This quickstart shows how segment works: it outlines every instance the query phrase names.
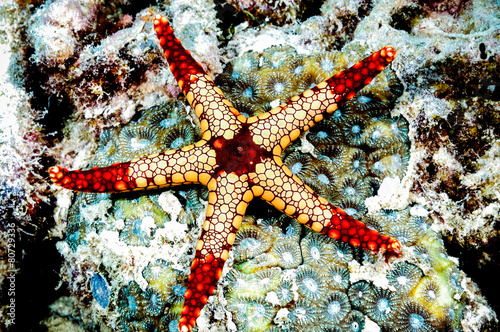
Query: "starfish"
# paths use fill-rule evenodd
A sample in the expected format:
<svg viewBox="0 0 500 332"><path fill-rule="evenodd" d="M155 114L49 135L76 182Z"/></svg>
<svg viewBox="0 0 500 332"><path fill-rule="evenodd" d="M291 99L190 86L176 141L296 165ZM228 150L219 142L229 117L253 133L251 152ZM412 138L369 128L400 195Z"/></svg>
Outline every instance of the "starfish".
<svg viewBox="0 0 500 332"><path fill-rule="evenodd" d="M157 15L153 21L155 31L174 76L200 121L203 136L198 142L178 150L170 150L102 168L94 168L84 171L70 171L59 166L51 167L49 171L52 180L60 186L73 190L91 192L120 192L162 188L186 184L201 184L208 187L209 193L205 220L192 265L179 324L179 331L191 331L208 299L214 291L248 205L253 198L258 197L299 222L316 231L331 237L374 252L383 251L386 258L399 255L400 243L395 239L368 228L361 222L350 217L347 213L316 194L288 169L281 160L282 151L317 122L322 120L325 113L332 113L367 84L394 59L396 52L392 47L387 46L354 65L264 114L247 118L237 111L175 36L165 16Z"/></svg>

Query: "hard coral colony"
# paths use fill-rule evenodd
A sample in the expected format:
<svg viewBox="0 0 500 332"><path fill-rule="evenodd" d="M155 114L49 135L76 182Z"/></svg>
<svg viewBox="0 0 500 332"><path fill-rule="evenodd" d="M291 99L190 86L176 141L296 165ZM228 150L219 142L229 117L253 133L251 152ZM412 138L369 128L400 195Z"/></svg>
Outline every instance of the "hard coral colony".
<svg viewBox="0 0 500 332"><path fill-rule="evenodd" d="M386 257L397 256L401 244L397 240L369 228L316 194L289 170L282 162L281 155L284 149L316 123L322 120L324 113L333 113L367 84L393 60L396 53L392 47L386 47L341 72L292 98L287 102L265 113L247 118L237 111L174 36L171 28L163 16L157 15L154 20L155 29L173 74L199 119L203 133L200 141L179 150L170 150L102 168L94 168L88 171L68 171L58 166L50 168L50 174L55 183L69 189L90 192L115 192L162 188L182 184L201 183L209 188L208 206L201 236L196 247L196 252L184 297L185 301L179 321L179 330L190 331L195 325L196 319L214 290L235 239L248 203L255 197L259 197L279 210L315 231L325 234L333 238L376 252L382 249ZM316 271L303 267L303 293L314 297L320 296L317 289L310 288ZM359 133L363 125L361 119L352 121L346 132L355 145L361 139ZM137 309L134 294L126 295L121 296L133 317ZM332 297L332 303L345 303L345 296ZM343 189L349 192L359 190L355 185ZM134 293L140 291L133 286ZM301 306L295 310L300 313Z"/></svg>

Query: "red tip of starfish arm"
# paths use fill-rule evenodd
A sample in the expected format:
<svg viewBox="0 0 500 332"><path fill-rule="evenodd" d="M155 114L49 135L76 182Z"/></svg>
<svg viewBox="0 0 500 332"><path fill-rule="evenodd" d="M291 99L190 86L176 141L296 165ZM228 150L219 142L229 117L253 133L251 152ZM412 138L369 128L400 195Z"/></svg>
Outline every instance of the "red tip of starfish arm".
<svg viewBox="0 0 500 332"><path fill-rule="evenodd" d="M390 46L386 46L380 50L371 54L370 56L356 63L352 66L344 71L338 73L326 81L336 96L335 98L336 102L341 104L347 100L353 98L356 93L371 82L389 63L393 61L396 55L396 50Z"/></svg>
<svg viewBox="0 0 500 332"><path fill-rule="evenodd" d="M369 228L360 221L355 219L350 216L343 210L330 204L332 215L331 219L324 227L321 232L326 234L330 237L350 244L357 247L372 251L376 253L382 250L384 256L388 259L391 257L399 257L401 245L399 241L386 235L382 235L377 231Z"/></svg>
<svg viewBox="0 0 500 332"><path fill-rule="evenodd" d="M72 187L74 186L73 179L68 175L69 171L65 168L63 168L59 166L49 167L49 174L51 179L54 183L58 185L69 189L73 189Z"/></svg>
<svg viewBox="0 0 500 332"><path fill-rule="evenodd" d="M183 332L190 332L192 329L192 327L188 325L183 325L180 327L180 331Z"/></svg>
<svg viewBox="0 0 500 332"><path fill-rule="evenodd" d="M386 46L379 50L379 51L374 53L374 54L378 53L381 58L381 64L382 62L385 66L394 60L397 53L395 49L391 46Z"/></svg>
<svg viewBox="0 0 500 332"><path fill-rule="evenodd" d="M49 167L49 174L53 182L61 187L73 190L87 192L109 192L130 191L137 187L135 183L131 178L128 169L130 163L118 163L108 167L100 168L95 168L85 171L74 170L73 172L59 166Z"/></svg>
<svg viewBox="0 0 500 332"><path fill-rule="evenodd" d="M173 30L164 16L157 14L153 20L154 29L156 33L167 60L170 65L170 69L181 88L186 93L189 88L187 83L192 82L191 75L205 74L201 65L196 62L189 52L184 48L179 40L174 35Z"/></svg>
<svg viewBox="0 0 500 332"><path fill-rule="evenodd" d="M387 246L384 252L383 251L383 255L385 259L387 263L391 257L393 257L397 258L401 256L401 244L397 239L391 238L388 241Z"/></svg>
<svg viewBox="0 0 500 332"><path fill-rule="evenodd" d="M191 273L188 280L187 290L184 296L185 298L184 306L182 310L181 318L179 320L179 331L190 331L196 323L196 319L200 316L201 310L207 302L209 296L213 294L218 281L220 278L225 261L210 254L203 256L197 253L197 255L193 261L191 268Z"/></svg>

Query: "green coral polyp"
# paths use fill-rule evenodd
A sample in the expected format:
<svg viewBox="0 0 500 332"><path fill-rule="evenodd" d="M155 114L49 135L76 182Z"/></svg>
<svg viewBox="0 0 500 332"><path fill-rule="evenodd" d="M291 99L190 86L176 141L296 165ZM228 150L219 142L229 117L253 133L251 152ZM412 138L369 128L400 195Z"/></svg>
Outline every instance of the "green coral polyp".
<svg viewBox="0 0 500 332"><path fill-rule="evenodd" d="M362 312L355 310L353 310L349 312L349 313L342 323L341 323L340 327L342 331L351 332L360 332L364 330L365 324L365 318Z"/></svg>
<svg viewBox="0 0 500 332"><path fill-rule="evenodd" d="M382 97L377 96L376 94L370 91L364 90L357 94L353 99L346 103L346 108L350 109L353 112L366 112L370 118L375 118L382 117L387 114L390 105L390 101Z"/></svg>
<svg viewBox="0 0 500 332"><path fill-rule="evenodd" d="M349 284L349 271L347 267L341 264L336 265L327 265L324 274L324 278L326 278L328 287L335 290L344 291L348 288Z"/></svg>
<svg viewBox="0 0 500 332"><path fill-rule="evenodd" d="M146 300L140 287L134 280L127 285L121 288L118 294L118 305L122 313L123 317L127 320L137 320L142 318L144 314L144 308Z"/></svg>
<svg viewBox="0 0 500 332"><path fill-rule="evenodd" d="M170 149L179 149L187 145L194 143L196 138L195 130L189 121L184 121L174 124L169 127L167 127L168 131L158 139L161 143L162 146L165 146Z"/></svg>
<svg viewBox="0 0 500 332"><path fill-rule="evenodd" d="M332 126L327 123L321 123L311 129L307 134L307 140L312 143L315 147L319 148L323 145L328 146L337 145L341 143L342 137L342 133L339 127L335 126Z"/></svg>
<svg viewBox="0 0 500 332"><path fill-rule="evenodd" d="M343 170L343 173L347 176L353 176L356 178L362 178L366 176L368 171L367 164L366 156L365 152L361 149L352 147L345 149L342 156L339 156L339 160L343 163L339 164L339 168Z"/></svg>
<svg viewBox="0 0 500 332"><path fill-rule="evenodd" d="M140 122L142 126L149 127L157 127L161 129L165 129L170 127L183 120L182 114L184 105L179 102L173 102L175 103L163 104L152 107L144 111Z"/></svg>
<svg viewBox="0 0 500 332"><path fill-rule="evenodd" d="M264 70L268 69L273 70L282 69L288 69L293 61L296 54L296 52L294 48L288 45L281 46L273 46L268 48L262 52L261 59L261 68Z"/></svg>
<svg viewBox="0 0 500 332"><path fill-rule="evenodd" d="M258 226L254 225L247 225L243 224L237 233L236 238L234 244L234 256L236 261L241 261L249 259L254 257L267 251L271 247L272 243L272 238L268 237L262 228Z"/></svg>
<svg viewBox="0 0 500 332"><path fill-rule="evenodd" d="M342 130L344 137L346 143L351 146L362 146L365 142L365 129L369 123L369 119L366 119L364 116L356 114L348 118L342 125Z"/></svg>
<svg viewBox="0 0 500 332"><path fill-rule="evenodd" d="M303 154L297 151L289 154L283 161L286 166L290 169L292 173L300 177L305 177L311 174L310 172L312 167L314 163L311 156L307 154Z"/></svg>
<svg viewBox="0 0 500 332"><path fill-rule="evenodd" d="M297 92L292 83L291 78L289 74L277 71L271 71L266 73L260 77L262 88L267 92L265 95L267 99L266 101L270 102L276 99L281 99L281 102L287 100L291 97Z"/></svg>
<svg viewBox="0 0 500 332"><path fill-rule="evenodd" d="M151 289L147 289L145 293L145 310L150 313L154 316L158 316L163 313L164 309L166 305L166 299L164 298L158 293Z"/></svg>
<svg viewBox="0 0 500 332"><path fill-rule="evenodd" d="M298 290L305 300L309 302L314 302L324 297L327 293L328 289L326 283L326 281L323 277L320 269L314 268L310 266L305 265L299 267L296 272L297 278Z"/></svg>
<svg viewBox="0 0 500 332"><path fill-rule="evenodd" d="M263 332L268 330L272 325L271 323L273 318L276 313L276 309L264 300L256 300L251 298L241 297L233 297L228 298L228 308L233 314L233 320L237 323L239 331L249 331Z"/></svg>
<svg viewBox="0 0 500 332"><path fill-rule="evenodd" d="M406 262L402 262L394 265L387 275L387 278L389 282L389 285L393 286L395 289L401 292L406 293L413 289L419 282L423 275L422 270L417 266L413 264Z"/></svg>
<svg viewBox="0 0 500 332"><path fill-rule="evenodd" d="M158 148L154 143L159 137L161 131L157 128L153 127L145 127L140 124L132 124L121 130L116 142L117 146L117 151L119 151L120 157L120 163L132 159L138 155L146 155L158 152Z"/></svg>
<svg viewBox="0 0 500 332"><path fill-rule="evenodd" d="M284 238L286 239L280 240L279 244L274 246L271 250L271 254L276 261L277 261L277 265L284 269L289 269L298 267L302 262L302 256L300 247L295 239Z"/></svg>
<svg viewBox="0 0 500 332"><path fill-rule="evenodd" d="M403 332L403 331L422 332L430 332L435 330L436 328L432 321L432 318L428 310L424 307L413 302L410 301L403 304L403 305L397 314L394 326L394 331Z"/></svg>
<svg viewBox="0 0 500 332"><path fill-rule="evenodd" d="M336 243L332 243L332 249L334 253L333 257L332 262L333 263L337 265L347 265L353 258L353 247L348 244L341 242L334 242Z"/></svg>
<svg viewBox="0 0 500 332"><path fill-rule="evenodd" d="M331 247L331 242L326 237L318 235L309 231L308 234L301 242L302 255L304 260L304 264L321 267L331 261L333 255L333 251Z"/></svg>
<svg viewBox="0 0 500 332"><path fill-rule="evenodd" d="M373 291L373 286L368 282L363 280L352 284L349 288L348 293L349 298L354 309L361 309L362 304L366 303L368 297Z"/></svg>
<svg viewBox="0 0 500 332"><path fill-rule="evenodd" d="M288 316L292 325L292 327L298 330L303 330L315 325L315 322L317 322L318 316L318 310L316 306L310 305L308 301L301 299L291 306Z"/></svg>
<svg viewBox="0 0 500 332"><path fill-rule="evenodd" d="M393 320L401 304L401 301L395 293L387 289L383 289L374 287L363 300L361 306L362 312L366 313L370 318L382 327L389 327Z"/></svg>
<svg viewBox="0 0 500 332"><path fill-rule="evenodd" d="M338 327L339 323L342 322L349 313L351 309L349 299L346 294L340 291L333 291L331 295L321 301L318 306L319 308L319 316L322 317L325 327L330 328L334 328Z"/></svg>

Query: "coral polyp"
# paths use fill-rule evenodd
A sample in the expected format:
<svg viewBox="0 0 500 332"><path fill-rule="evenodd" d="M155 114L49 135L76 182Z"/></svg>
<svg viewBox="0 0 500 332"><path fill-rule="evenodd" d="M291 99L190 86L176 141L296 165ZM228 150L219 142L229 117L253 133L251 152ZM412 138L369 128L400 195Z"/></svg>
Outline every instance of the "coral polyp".
<svg viewBox="0 0 500 332"><path fill-rule="evenodd" d="M181 108L183 108L183 104L179 102L172 105L164 104L152 107L146 110L143 115L140 122L142 126L149 127L156 127L160 129L160 130L164 130L182 121L182 113Z"/></svg>
<svg viewBox="0 0 500 332"><path fill-rule="evenodd" d="M334 291L326 298L321 300L320 304L318 305L319 309L319 314L322 318L324 322L326 328L333 328L338 327L339 323L343 321L345 317L349 314L351 308L349 303L349 299L346 294L340 291Z"/></svg>
<svg viewBox="0 0 500 332"><path fill-rule="evenodd" d="M158 316L162 314L165 308L166 304L166 300L162 295L151 289L147 289L144 295L145 297L145 307L144 309L149 312L154 316Z"/></svg>
<svg viewBox="0 0 500 332"><path fill-rule="evenodd" d="M332 260L333 251L332 249L331 242L324 237L317 235L313 233L309 233L301 242L302 256L304 260L304 264L321 267L325 265Z"/></svg>
<svg viewBox="0 0 500 332"><path fill-rule="evenodd" d="M343 132L345 142L349 145L354 146L362 146L365 142L365 132L368 122L362 115L354 115L348 119L343 123L342 128L342 134Z"/></svg>
<svg viewBox="0 0 500 332"><path fill-rule="evenodd" d="M314 322L318 315L318 310L316 306L312 306L306 301L302 300L295 303L289 310L289 318L293 327L299 330L303 330L315 325Z"/></svg>
<svg viewBox="0 0 500 332"><path fill-rule="evenodd" d="M333 128L326 123L321 123L314 127L308 132L307 137L308 141L312 143L315 147L319 147L319 148L323 145L334 146L340 142L342 138L342 134L340 129Z"/></svg>
<svg viewBox="0 0 500 332"><path fill-rule="evenodd" d="M387 277L390 285L394 287L398 291L406 293L413 289L419 282L423 275L421 269L415 265L405 262L401 262L403 263L398 263L388 272Z"/></svg>
<svg viewBox="0 0 500 332"><path fill-rule="evenodd" d="M194 143L196 138L194 130L192 125L188 121L184 121L173 125L171 127L167 127L168 132L158 139L161 143L162 146L165 146L170 149L178 149L190 144Z"/></svg>
<svg viewBox="0 0 500 332"><path fill-rule="evenodd" d="M337 196L333 201L349 215L355 218L359 218L367 211L365 206L363 197L359 197L354 196L346 197L342 198L342 196Z"/></svg>
<svg viewBox="0 0 500 332"><path fill-rule="evenodd" d="M353 310L349 312L349 313L342 323L341 326L342 331L351 332L360 332L364 330L365 324L365 318L362 312L355 310Z"/></svg>
<svg viewBox="0 0 500 332"><path fill-rule="evenodd" d="M428 277L423 279L422 279L419 285L415 290L415 297L418 298L420 302L432 305L434 305L437 303L442 292L440 285L435 281Z"/></svg>
<svg viewBox="0 0 500 332"><path fill-rule="evenodd" d="M228 86L228 90L227 97L234 100L233 102L236 108L241 109L242 114L249 117L261 114L265 112L265 107L263 103L266 99L265 91L262 82L258 81L258 77L251 74L252 73L248 73L238 79L235 83ZM267 98L273 100L271 96ZM220 83L224 85L224 82Z"/></svg>
<svg viewBox="0 0 500 332"><path fill-rule="evenodd" d="M320 274L318 270L313 268L309 266L302 266L297 269L297 278L298 290L305 300L310 301L316 301L322 298L326 295L327 289L326 281L322 274Z"/></svg>
<svg viewBox="0 0 500 332"><path fill-rule="evenodd" d="M280 304L284 306L291 302L293 300L294 296L292 289L292 282L288 281L282 281L276 291L275 291L279 300L280 300Z"/></svg>
<svg viewBox="0 0 500 332"><path fill-rule="evenodd" d="M230 72L232 79L237 80L244 74L252 73L259 68L259 56L255 53L250 52L234 59L231 63L226 70Z"/></svg>
<svg viewBox="0 0 500 332"><path fill-rule="evenodd" d="M389 109L390 101L382 97L382 98L378 96L374 93L369 91L364 90L354 98L346 104L346 108L347 108L353 112L353 111L366 113L370 118L378 118L384 116L386 116Z"/></svg>
<svg viewBox="0 0 500 332"><path fill-rule="evenodd" d="M403 304L396 314L396 322L394 327L394 331L402 332L404 331L419 332L423 332L432 331L436 330L437 326L433 324L431 315L424 307L413 302L410 301Z"/></svg>
<svg viewBox="0 0 500 332"><path fill-rule="evenodd" d="M262 90L266 92L266 96L268 103L277 99L283 98L282 102L283 101L288 99L293 96L295 90L292 82L289 76L285 72L275 71L270 71L259 77L259 83L262 84Z"/></svg>
<svg viewBox="0 0 500 332"><path fill-rule="evenodd" d="M383 121L378 121L377 123L371 124L366 128L365 133L365 141L367 146L373 148L375 147L380 148L385 148L393 146L397 140L396 135L393 131L391 127L391 123Z"/></svg>
<svg viewBox="0 0 500 332"><path fill-rule="evenodd" d="M389 290L374 287L362 301L361 307L363 312L364 312L374 321L382 327L389 327L392 322L397 311L401 305L401 301L397 295L397 294Z"/></svg>
<svg viewBox="0 0 500 332"><path fill-rule="evenodd" d="M279 241L281 242L274 246L271 251L271 254L275 255L279 266L285 269L295 268L299 266L302 262L302 258L301 251L300 247L296 240L292 239L284 239Z"/></svg>
<svg viewBox="0 0 500 332"><path fill-rule="evenodd" d="M346 176L353 176L357 178L362 178L366 176L368 171L367 167L366 152L361 149L351 147L343 151L343 155L339 159L340 167L344 172Z"/></svg>
<svg viewBox="0 0 500 332"><path fill-rule="evenodd" d="M151 154L158 151L153 142L159 139L160 131L153 127L145 127L138 124L134 126L129 126L121 131L117 139L117 148L123 156L124 161L130 159L137 155L147 154Z"/></svg>
<svg viewBox="0 0 500 332"><path fill-rule="evenodd" d="M346 59L340 54L336 52L324 52L307 57L304 61L304 66L306 70L313 72L317 72L327 77L331 76L337 72L342 70L347 67Z"/></svg>
<svg viewBox="0 0 500 332"><path fill-rule="evenodd" d="M336 182L338 178L338 174L333 165L326 161L317 161L311 168L307 174L304 174L304 179L308 185L316 189L319 194L328 199L332 200L332 197L336 197L336 192L333 190L336 186Z"/></svg>
<svg viewBox="0 0 500 332"><path fill-rule="evenodd" d="M132 282L127 285L121 288L118 294L118 299L117 303L123 316L127 320L137 320L141 318L144 314L144 308L146 300L144 296L143 292L140 287L136 282Z"/></svg>
<svg viewBox="0 0 500 332"><path fill-rule="evenodd" d="M249 259L254 257L266 251L270 248L272 243L272 239L266 236L263 229L257 226L253 225L247 225L242 227L236 236L235 243L234 253L236 261L241 261Z"/></svg>
<svg viewBox="0 0 500 332"><path fill-rule="evenodd" d="M286 45L280 46L272 46L266 49L262 52L259 65L265 74L268 70L272 70L285 69L289 67L294 58L289 55L294 55L297 53L293 47Z"/></svg>
<svg viewBox="0 0 500 332"><path fill-rule="evenodd" d="M272 319L276 313L274 308L266 302L262 300L254 300L241 297L243 298L228 298L228 310L233 313L235 322L237 323L239 331L265 331L270 328Z"/></svg>
<svg viewBox="0 0 500 332"><path fill-rule="evenodd" d="M349 298L354 309L360 309L362 305L364 305L369 297L373 292L373 286L369 282L363 281L358 281L350 286L348 292Z"/></svg>
<svg viewBox="0 0 500 332"><path fill-rule="evenodd" d="M311 176L312 168L314 163L310 155L306 155L299 152L294 152L285 157L283 162L291 171L295 175L302 177L307 177Z"/></svg>
<svg viewBox="0 0 500 332"><path fill-rule="evenodd" d="M332 266L330 264L325 270L324 276L328 285L330 289L340 290L343 291L347 290L349 283L349 276L350 276L348 268L343 266L341 264Z"/></svg>
<svg viewBox="0 0 500 332"><path fill-rule="evenodd" d="M361 179L354 177L344 177L340 179L342 180L337 182L337 186L339 193L342 197L350 198L361 197L367 197L371 195L371 189L369 185Z"/></svg>

